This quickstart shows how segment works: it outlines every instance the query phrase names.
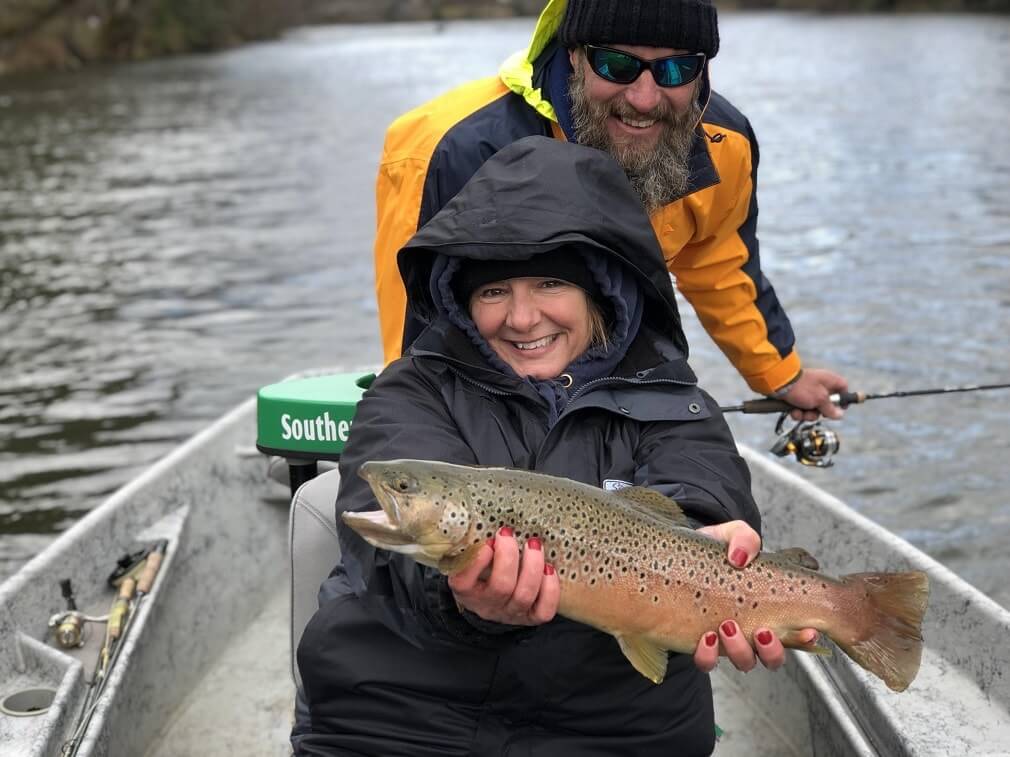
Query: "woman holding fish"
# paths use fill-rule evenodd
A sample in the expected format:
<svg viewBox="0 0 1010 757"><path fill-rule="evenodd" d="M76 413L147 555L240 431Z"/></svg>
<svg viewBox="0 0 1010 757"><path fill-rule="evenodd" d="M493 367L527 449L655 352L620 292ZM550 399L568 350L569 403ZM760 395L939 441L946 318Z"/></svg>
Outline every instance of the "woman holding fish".
<svg viewBox="0 0 1010 757"><path fill-rule="evenodd" d="M402 250L398 260L413 313L429 324L405 356L386 367L362 398L342 461L338 512L376 511L376 500L360 466L367 461L412 458L537 471L611 490L644 486L676 501L692 524L729 543L725 556L740 569L759 552L759 515L750 492L749 472L713 399L698 387L689 365L672 286L645 211L618 164L601 151L532 136L500 150ZM585 573L586 584L621 568L600 557L600 546L616 538L604 516L598 524L575 523L560 489L537 500L554 513L557 543L545 543L545 534L516 532L506 518L468 525L474 543L447 563L433 544L398 542L394 552L376 548L339 520L342 558L320 591L321 606L304 632L298 655L309 715L292 738L297 755L671 755L705 755L714 749L712 697L707 674L722 653L741 669L782 664L783 646L769 629L756 629L750 641L732 619L715 618L692 656L662 653L657 684L635 671L649 669L647 651L556 614L565 581L554 563ZM661 547L631 535L627 547L647 554ZM445 534L458 511L447 507Z"/></svg>

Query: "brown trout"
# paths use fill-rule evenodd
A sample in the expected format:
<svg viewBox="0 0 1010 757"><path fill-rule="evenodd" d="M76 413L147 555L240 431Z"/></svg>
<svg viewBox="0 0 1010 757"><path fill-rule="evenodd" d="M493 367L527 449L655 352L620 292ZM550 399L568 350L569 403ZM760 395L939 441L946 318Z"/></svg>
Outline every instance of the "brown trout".
<svg viewBox="0 0 1010 757"><path fill-rule="evenodd" d="M512 526L518 539L541 538L546 561L554 565L561 584L559 614L613 635L633 667L657 684L665 678L668 650L691 655L703 633L715 630L724 619L735 619L747 640L761 626L774 630L785 646L815 653L830 653L824 648L800 642L800 630L813 627L830 638L855 662L883 680L891 690L904 691L918 672L922 648L921 625L928 598L928 579L924 573L857 573L834 578L817 571L817 562L801 548L762 553L742 571L728 563L725 544L691 529L680 507L657 491L635 486L611 492L570 480L521 470L465 466L417 460L363 463L358 472L370 485L382 510L342 514L343 520L373 546L405 554L450 576L466 567L500 526Z"/></svg>

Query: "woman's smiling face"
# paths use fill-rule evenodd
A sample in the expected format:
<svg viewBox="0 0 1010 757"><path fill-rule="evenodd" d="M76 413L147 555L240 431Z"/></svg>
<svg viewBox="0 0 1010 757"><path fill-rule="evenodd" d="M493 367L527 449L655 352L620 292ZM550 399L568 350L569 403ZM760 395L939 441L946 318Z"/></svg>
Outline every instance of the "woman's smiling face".
<svg viewBox="0 0 1010 757"><path fill-rule="evenodd" d="M521 277L488 283L480 286L472 293L469 304L470 313L478 331L498 356L520 376L540 380L555 378L591 345L591 331L588 296L579 286L554 278L536 277Z"/></svg>

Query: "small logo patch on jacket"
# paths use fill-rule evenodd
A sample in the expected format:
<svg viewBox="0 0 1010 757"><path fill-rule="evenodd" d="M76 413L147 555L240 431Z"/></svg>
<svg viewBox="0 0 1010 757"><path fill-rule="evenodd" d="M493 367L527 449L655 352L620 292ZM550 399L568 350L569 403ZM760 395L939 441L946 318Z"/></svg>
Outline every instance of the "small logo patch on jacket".
<svg viewBox="0 0 1010 757"><path fill-rule="evenodd" d="M617 479L606 479L603 483L603 489L607 491L614 491L633 486L634 485L630 482Z"/></svg>

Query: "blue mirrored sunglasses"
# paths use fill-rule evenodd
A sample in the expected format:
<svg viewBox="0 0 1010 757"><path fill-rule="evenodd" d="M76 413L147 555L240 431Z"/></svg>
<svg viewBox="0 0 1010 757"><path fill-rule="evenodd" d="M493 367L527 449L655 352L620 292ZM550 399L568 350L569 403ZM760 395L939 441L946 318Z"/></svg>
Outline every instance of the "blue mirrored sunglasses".
<svg viewBox="0 0 1010 757"><path fill-rule="evenodd" d="M698 78L705 66L706 58L705 53L689 53L647 60L626 52L610 48L584 44L590 67L598 76L612 82L622 84L632 84L645 70L649 70L658 86L667 88L683 86Z"/></svg>

